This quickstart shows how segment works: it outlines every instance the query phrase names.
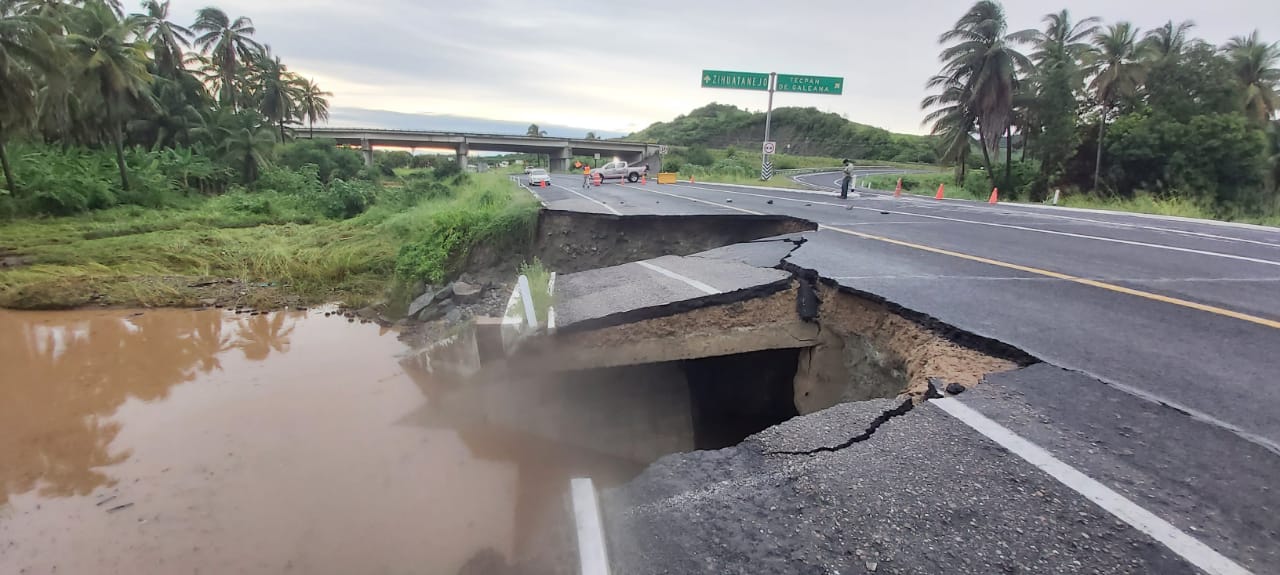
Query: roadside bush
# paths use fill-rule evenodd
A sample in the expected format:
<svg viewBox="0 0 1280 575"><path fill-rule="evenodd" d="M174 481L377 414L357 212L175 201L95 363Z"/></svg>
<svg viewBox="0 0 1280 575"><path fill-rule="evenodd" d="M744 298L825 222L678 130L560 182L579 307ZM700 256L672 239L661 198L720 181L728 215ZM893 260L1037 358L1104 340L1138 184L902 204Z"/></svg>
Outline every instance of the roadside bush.
<svg viewBox="0 0 1280 575"><path fill-rule="evenodd" d="M432 168L438 163L435 156L424 154L419 155L412 155L410 162L409 167L416 169Z"/></svg>
<svg viewBox="0 0 1280 575"><path fill-rule="evenodd" d="M706 148L699 146L692 146L686 150L684 154L688 163L700 166L710 166L715 162L714 158Z"/></svg>
<svg viewBox="0 0 1280 575"><path fill-rule="evenodd" d="M412 154L406 151L377 151L375 154L375 159L374 163L390 170L409 167L413 158Z"/></svg>
<svg viewBox="0 0 1280 575"><path fill-rule="evenodd" d="M303 195L312 195L320 193L323 186L318 175L318 166L311 164L306 164L296 169L287 169L276 166L265 167L255 185L257 190L270 190L286 194Z"/></svg>
<svg viewBox="0 0 1280 575"><path fill-rule="evenodd" d="M538 209L532 204L497 209L488 209L469 207L459 207L430 213L416 239L402 245L396 257L395 274L402 280L422 280L432 283L442 283L457 272L475 246L481 243L503 249L518 248L531 242L536 226Z"/></svg>
<svg viewBox="0 0 1280 575"><path fill-rule="evenodd" d="M304 165L311 164L316 166L318 176L321 182L328 182L334 179L350 180L357 178L364 166L363 159L359 151L338 147L334 140L316 139L314 140L300 140L280 145L277 150L277 164L282 167L299 171Z"/></svg>
<svg viewBox="0 0 1280 575"><path fill-rule="evenodd" d="M179 199L174 184L164 172L156 154L131 150L126 157L131 189L127 191L120 189L118 170L113 152L73 147L69 148L35 145L24 145L11 148L15 175L20 183L19 190L12 191L10 208L14 215L69 215L86 211L104 209L123 204L159 207L175 205Z"/></svg>
<svg viewBox="0 0 1280 575"><path fill-rule="evenodd" d="M327 217L335 219L347 219L362 213L375 202L374 187L368 183L356 181L349 182L341 179L335 179L322 189L316 196L314 201L319 210Z"/></svg>
<svg viewBox="0 0 1280 575"><path fill-rule="evenodd" d="M432 169L432 176L438 181L443 181L449 178L463 173L461 166L456 162L445 161L438 164Z"/></svg>

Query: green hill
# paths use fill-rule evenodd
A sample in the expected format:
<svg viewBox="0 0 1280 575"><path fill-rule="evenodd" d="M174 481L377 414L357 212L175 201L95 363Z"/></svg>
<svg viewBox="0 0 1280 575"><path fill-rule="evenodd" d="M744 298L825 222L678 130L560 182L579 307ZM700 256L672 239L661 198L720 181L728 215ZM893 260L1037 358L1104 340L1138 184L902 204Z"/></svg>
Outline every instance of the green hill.
<svg viewBox="0 0 1280 575"><path fill-rule="evenodd" d="M804 156L823 156L884 161L935 163L936 153L931 137L893 133L883 129L848 121L837 114L822 112L814 108L783 107L773 110L771 138L778 142L778 152ZM758 149L763 136L765 113L743 110L731 105L712 103L667 122L655 123L627 138L681 146L701 146L711 148L733 147L750 150Z"/></svg>

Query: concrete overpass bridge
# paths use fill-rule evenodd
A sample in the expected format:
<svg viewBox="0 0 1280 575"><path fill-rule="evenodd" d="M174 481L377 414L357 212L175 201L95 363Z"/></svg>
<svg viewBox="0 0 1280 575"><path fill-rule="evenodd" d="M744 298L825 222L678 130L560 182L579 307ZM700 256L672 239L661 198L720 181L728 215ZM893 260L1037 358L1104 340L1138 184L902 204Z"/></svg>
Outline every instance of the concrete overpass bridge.
<svg viewBox="0 0 1280 575"><path fill-rule="evenodd" d="M588 156L599 153L603 159L617 157L632 163L641 163L658 153L659 145L615 140L581 139L427 131L353 128L315 128L314 138L334 139L341 145L359 146L363 153L366 165L372 164L374 146L417 148L455 149L459 165L466 167L468 152L473 151L546 154L550 157L552 171L568 171L574 156ZM306 130L298 130L297 137L312 137Z"/></svg>

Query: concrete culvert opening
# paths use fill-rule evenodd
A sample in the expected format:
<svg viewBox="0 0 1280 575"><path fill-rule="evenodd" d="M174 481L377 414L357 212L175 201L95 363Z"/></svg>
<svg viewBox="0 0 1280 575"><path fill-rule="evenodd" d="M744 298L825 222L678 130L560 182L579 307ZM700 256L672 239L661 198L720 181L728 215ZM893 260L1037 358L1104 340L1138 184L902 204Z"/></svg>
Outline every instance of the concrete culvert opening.
<svg viewBox="0 0 1280 575"><path fill-rule="evenodd" d="M797 315L797 302L805 296L799 280L790 286L765 296L599 328L565 332L531 342L499 369L484 376L485 385L507 390L502 393L528 397L511 416L534 420L547 416L531 406L548 405L554 411L556 433L573 429L571 443L645 463L672 452L726 447L795 416L812 413L841 403L883 398L924 399L930 383L975 386L985 374L1016 368L1018 362L957 343L939 330L902 315L885 304L819 284L813 293L822 304L810 322Z"/></svg>
<svg viewBox="0 0 1280 575"><path fill-rule="evenodd" d="M793 278L766 295L747 295L745 299L610 323L609 318L527 340L512 357L483 367L472 377L446 391L432 393L431 411L489 429L499 429L522 442L548 443L573 454L558 477L592 477L600 489L625 484L658 458L677 453L728 448L783 422L847 402L893 398L892 404L872 426L845 430L849 443L869 439L879 424L903 414L929 395L930 384L976 386L986 374L1017 368L1021 358L976 339L967 340L928 318L917 318L891 305L812 280ZM548 513L536 522L538 532L558 533L568 520L560 503L551 502ZM538 563L538 559L516 552L516 561ZM565 542L530 547L564 549Z"/></svg>

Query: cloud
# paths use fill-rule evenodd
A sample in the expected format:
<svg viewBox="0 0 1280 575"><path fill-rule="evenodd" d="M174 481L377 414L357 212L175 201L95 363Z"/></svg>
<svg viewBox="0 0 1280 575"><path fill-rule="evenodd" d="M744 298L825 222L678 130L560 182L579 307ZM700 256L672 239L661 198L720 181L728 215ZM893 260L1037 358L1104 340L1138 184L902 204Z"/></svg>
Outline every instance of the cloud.
<svg viewBox="0 0 1280 575"><path fill-rule="evenodd" d="M925 94L923 82L938 69L936 36L949 27L970 2L911 0L872 4L819 0L789 4L774 0L694 1L653 0L639 4L610 5L580 0L546 2L363 0L356 2L328 0L173 0L175 18L185 20L211 1L231 14L252 16L259 35L294 70L314 78L335 95L331 104L340 108L376 109L567 126L603 131L633 131L713 101L760 110L767 104L764 93L700 89L698 81L702 68L845 76L844 96L778 94L777 106L811 106L895 131L921 133L919 102ZM1011 30L1039 26L1042 15L1069 6L1074 16L1098 15L1107 20L1128 19L1147 30L1168 19L1197 21L1197 34L1216 44L1260 26L1265 39L1280 40L1280 3L1228 0L1209 3L1187 0L1088 0L1064 1L1023 0L1006 2Z"/></svg>

